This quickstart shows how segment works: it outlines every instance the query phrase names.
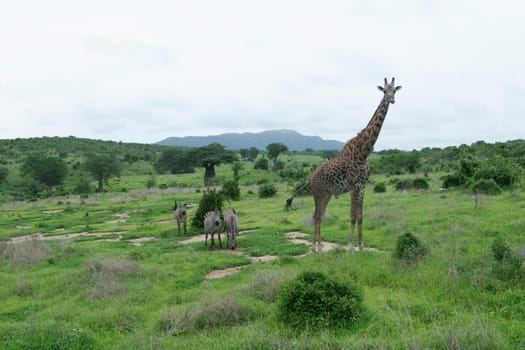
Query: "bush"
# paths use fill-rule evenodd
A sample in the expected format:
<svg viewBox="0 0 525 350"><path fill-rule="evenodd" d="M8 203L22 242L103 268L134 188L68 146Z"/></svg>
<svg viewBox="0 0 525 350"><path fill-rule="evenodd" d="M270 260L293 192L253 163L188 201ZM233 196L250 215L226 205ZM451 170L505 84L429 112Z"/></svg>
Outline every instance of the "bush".
<svg viewBox="0 0 525 350"><path fill-rule="evenodd" d="M224 198L222 194L212 189L203 193L196 212L192 219L191 225L198 228L204 228L204 216L207 212L212 211L216 208L222 211L222 207Z"/></svg>
<svg viewBox="0 0 525 350"><path fill-rule="evenodd" d="M127 289L123 279L127 276L134 275L139 272L139 266L136 261L128 259L102 258L95 258L87 262L85 269L87 275L93 287L89 294L90 298L95 299L103 299L121 295L126 293Z"/></svg>
<svg viewBox="0 0 525 350"><path fill-rule="evenodd" d="M259 197L262 198L269 198L275 196L277 192L277 190L274 184L268 183L269 184L264 184L259 187Z"/></svg>
<svg viewBox="0 0 525 350"><path fill-rule="evenodd" d="M502 190L501 189L495 181L494 179L482 179L472 184L471 188L474 193L480 193L490 195L495 195L500 194Z"/></svg>
<svg viewBox="0 0 525 350"><path fill-rule="evenodd" d="M284 282L285 281L290 279L290 276L286 273L274 271L262 271L257 274L254 278L249 285L247 289L247 294L266 303L272 303L276 301L278 297L278 293L279 289Z"/></svg>
<svg viewBox="0 0 525 350"><path fill-rule="evenodd" d="M254 169L267 170L268 170L269 166L269 162L267 158L259 158L255 161L254 168Z"/></svg>
<svg viewBox="0 0 525 350"><path fill-rule="evenodd" d="M415 262L426 255L427 251L425 247L423 247L419 239L410 232L404 234L399 236L397 242L396 247L394 253L394 257L407 263L411 263Z"/></svg>
<svg viewBox="0 0 525 350"><path fill-rule="evenodd" d="M233 327L255 320L257 315L253 307L249 304L243 303L241 299L232 295L221 296L206 301L192 308L179 312L168 311L161 315L159 328L167 335L177 335L187 333L193 333L200 330L210 330L225 327Z"/></svg>
<svg viewBox="0 0 525 350"><path fill-rule="evenodd" d="M77 194L90 194L92 191L92 189L89 181L83 178L81 178L78 182L74 189L74 193Z"/></svg>
<svg viewBox="0 0 525 350"><path fill-rule="evenodd" d="M412 188L413 186L413 185L412 181L408 180L398 180L396 184L396 190L399 191L408 190Z"/></svg>
<svg viewBox="0 0 525 350"><path fill-rule="evenodd" d="M443 187L445 188L458 187L465 185L466 181L466 179L462 176L458 174L449 174L444 177Z"/></svg>
<svg viewBox="0 0 525 350"><path fill-rule="evenodd" d="M41 240L33 239L24 241L13 244L4 244L0 245L0 260L7 258L9 258L13 266L20 266L33 265L48 259L52 251L51 247Z"/></svg>
<svg viewBox="0 0 525 350"><path fill-rule="evenodd" d="M373 190L375 194L376 193L382 193L386 192L386 187L385 183L381 182L375 185Z"/></svg>
<svg viewBox="0 0 525 350"><path fill-rule="evenodd" d="M425 190L429 188L429 186L428 182L425 178L419 177L421 178L416 178L414 179L412 184L415 189L421 190Z"/></svg>
<svg viewBox="0 0 525 350"><path fill-rule="evenodd" d="M240 200L240 190L237 178L232 180L229 180L225 182L222 189L220 193L226 198L236 201L236 200Z"/></svg>
<svg viewBox="0 0 525 350"><path fill-rule="evenodd" d="M497 237L493 242L491 247L494 257L498 264L494 267L494 271L497 277L502 280L511 281L515 281L521 278L521 270L522 260L520 256L512 251L510 247L501 237Z"/></svg>
<svg viewBox="0 0 525 350"><path fill-rule="evenodd" d="M321 272L306 271L300 274L294 279L283 284L278 296L278 317L283 322L297 328L312 327L346 327L358 321L362 313L362 291L350 281L342 281Z"/></svg>
<svg viewBox="0 0 525 350"><path fill-rule="evenodd" d="M491 247L493 254L494 258L499 262L501 262L507 257L511 255L511 250L507 243L500 237L497 237L493 242Z"/></svg>

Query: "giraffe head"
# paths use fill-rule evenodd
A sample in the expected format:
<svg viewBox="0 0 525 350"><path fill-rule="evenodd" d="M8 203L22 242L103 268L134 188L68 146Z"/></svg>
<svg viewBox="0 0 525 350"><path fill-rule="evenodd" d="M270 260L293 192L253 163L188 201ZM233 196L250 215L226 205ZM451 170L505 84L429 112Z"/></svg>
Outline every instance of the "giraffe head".
<svg viewBox="0 0 525 350"><path fill-rule="evenodd" d="M395 93L403 87L401 86L395 86L395 79L393 76L391 83L388 83L387 79L385 77L384 82L384 87L378 85L378 89L383 92L384 92L384 97L387 101L389 103L395 104Z"/></svg>

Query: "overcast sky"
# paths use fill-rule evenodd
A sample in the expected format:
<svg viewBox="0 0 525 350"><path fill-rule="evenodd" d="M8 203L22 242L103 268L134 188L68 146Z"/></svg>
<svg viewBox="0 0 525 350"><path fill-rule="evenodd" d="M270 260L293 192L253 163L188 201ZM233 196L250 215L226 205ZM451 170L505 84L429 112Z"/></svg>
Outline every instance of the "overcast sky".
<svg viewBox="0 0 525 350"><path fill-rule="evenodd" d="M170 136L189 136L288 128L302 133L345 142L365 127L383 95L375 86L383 84L384 77L396 77L396 83L403 86L390 109L375 149L415 149L467 144L480 140L495 142L525 137L525 1L441 0L437 1L303 0L116 1L108 0L74 1L67 0L31 1L3 1L0 14L0 139L46 136L71 136L128 142L154 143Z"/></svg>

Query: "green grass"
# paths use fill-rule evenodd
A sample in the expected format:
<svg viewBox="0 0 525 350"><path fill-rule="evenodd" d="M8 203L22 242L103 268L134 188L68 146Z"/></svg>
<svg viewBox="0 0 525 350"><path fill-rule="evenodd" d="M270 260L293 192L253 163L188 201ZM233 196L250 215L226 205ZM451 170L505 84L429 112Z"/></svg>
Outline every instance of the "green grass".
<svg viewBox="0 0 525 350"><path fill-rule="evenodd" d="M367 187L364 214L364 243L382 251L350 254L342 250L297 257L309 251L307 245L293 245L286 237L286 232L303 231L309 240L313 231L309 218L313 210L312 197L296 197L293 211L284 210L285 199L290 196L288 184L280 183L275 198L258 199L256 183L266 176L277 181L277 175L245 169L241 171L241 200L224 204L237 210L242 232L237 242L244 255L212 251L201 242L185 245L179 241L204 233L191 226L187 235L178 236L172 208L175 201L186 201L190 206L189 217L195 212L201 195L202 174L157 176L157 184L178 184L165 190L144 190L149 175L123 176L118 184L110 186L118 192L93 195L83 199L76 196L44 199L32 202L11 202L0 205L0 349L47 348L59 343L63 348L124 349L199 349L444 348L524 348L525 278L522 265L517 278L507 279L500 273L490 247L498 236L518 253L525 248L525 190L519 189L494 196L475 197L462 191L440 191L437 175L429 181L431 188L426 191L395 192L387 185L387 192L374 194L372 184ZM349 278L363 288L363 317L349 329L293 329L277 319L276 294L281 284L301 272L314 270ZM327 210L328 218L322 225L321 239L347 245L349 232L349 195L332 198ZM417 236L429 251L427 256L412 265L402 264L392 256L399 235L409 231ZM83 232L111 232L109 236L99 238L82 236L71 240L49 241L21 246L16 253L4 242L12 237L40 233L51 236ZM242 265L239 273L215 280L204 279L209 271ZM276 255L279 259L268 262L252 262L249 256ZM142 237L156 237L140 246L132 246L128 240ZM221 166L217 174L227 179L232 170ZM389 181L387 177L372 177L372 183ZM97 242L105 238L120 237L118 242ZM116 214L129 214L122 223ZM45 214L49 209L63 211Z"/></svg>

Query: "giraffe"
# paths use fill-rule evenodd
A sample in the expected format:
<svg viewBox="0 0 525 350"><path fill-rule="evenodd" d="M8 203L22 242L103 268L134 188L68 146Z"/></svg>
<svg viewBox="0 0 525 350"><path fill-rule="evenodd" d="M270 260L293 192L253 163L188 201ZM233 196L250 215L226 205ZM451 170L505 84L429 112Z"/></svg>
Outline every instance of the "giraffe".
<svg viewBox="0 0 525 350"><path fill-rule="evenodd" d="M389 84L385 77L384 86L377 86L378 89L384 93L380 103L366 127L346 143L342 150L333 158L319 165L313 173L310 179L310 184L315 204L315 208L313 216L314 226L314 234L312 246L312 251L317 253L321 252L320 227L323 214L332 195L336 197L340 194L350 192L351 197L349 251L354 251L354 229L357 221L358 227L358 235L359 249L363 251L362 232L363 202L366 183L369 176L369 168L367 162L367 158L377 139L390 105L395 103L395 94L402 86L395 86L395 78Z"/></svg>

